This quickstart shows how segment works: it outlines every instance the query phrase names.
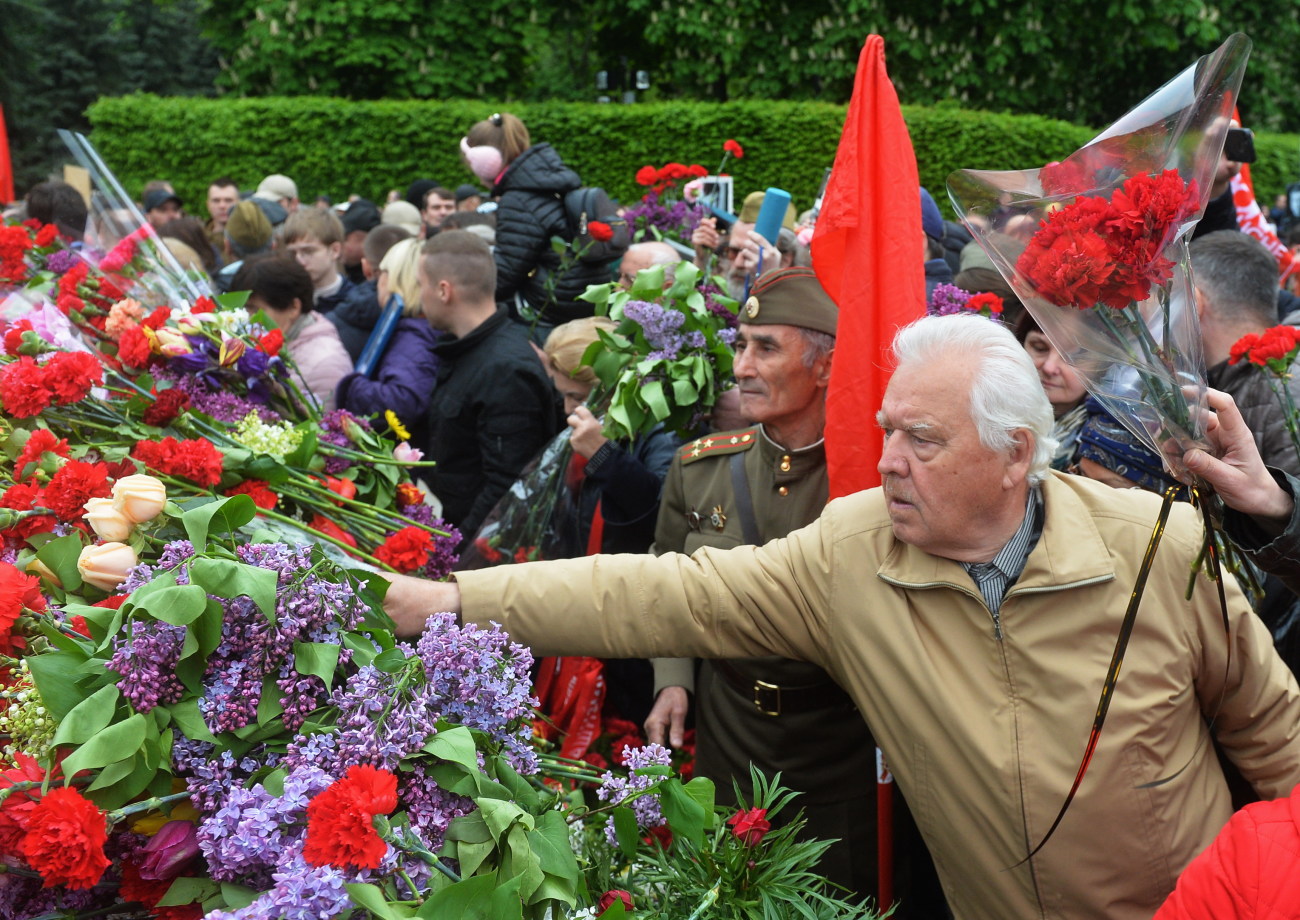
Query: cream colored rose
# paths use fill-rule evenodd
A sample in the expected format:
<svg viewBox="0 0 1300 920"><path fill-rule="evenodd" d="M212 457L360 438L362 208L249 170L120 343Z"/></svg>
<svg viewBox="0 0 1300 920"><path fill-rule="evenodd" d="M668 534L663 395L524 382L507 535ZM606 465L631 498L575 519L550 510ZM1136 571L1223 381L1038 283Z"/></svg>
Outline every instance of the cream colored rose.
<svg viewBox="0 0 1300 920"><path fill-rule="evenodd" d="M118 542L110 542L83 548L78 559L78 569L84 582L107 592L114 592L126 578L128 573L138 562L135 551L128 545Z"/></svg>
<svg viewBox="0 0 1300 920"><path fill-rule="evenodd" d="M92 498L86 502L84 518L98 537L106 541L122 541L128 538L134 525L116 506L113 498Z"/></svg>
<svg viewBox="0 0 1300 920"><path fill-rule="evenodd" d="M114 505L129 522L137 524L152 520L163 510L167 500L166 486L155 477L142 474L136 474L117 480L112 489L113 501Z"/></svg>

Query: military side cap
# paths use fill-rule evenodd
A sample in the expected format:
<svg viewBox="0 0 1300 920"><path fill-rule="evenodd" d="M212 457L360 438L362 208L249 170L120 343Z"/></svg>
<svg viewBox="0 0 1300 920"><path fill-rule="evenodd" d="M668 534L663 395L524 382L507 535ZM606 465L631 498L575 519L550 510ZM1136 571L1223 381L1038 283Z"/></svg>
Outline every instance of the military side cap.
<svg viewBox="0 0 1300 920"><path fill-rule="evenodd" d="M756 223L764 201L766 192L762 191L755 191L746 196L737 219L742 222L751 224ZM797 217L794 205L790 203L783 218L782 223L783 228L794 231ZM772 244L775 244L776 240L771 240Z"/></svg>
<svg viewBox="0 0 1300 920"><path fill-rule="evenodd" d="M777 324L794 326L836 335L838 307L825 292L812 269L804 267L793 267L763 274L755 284L739 312L739 322L747 324Z"/></svg>

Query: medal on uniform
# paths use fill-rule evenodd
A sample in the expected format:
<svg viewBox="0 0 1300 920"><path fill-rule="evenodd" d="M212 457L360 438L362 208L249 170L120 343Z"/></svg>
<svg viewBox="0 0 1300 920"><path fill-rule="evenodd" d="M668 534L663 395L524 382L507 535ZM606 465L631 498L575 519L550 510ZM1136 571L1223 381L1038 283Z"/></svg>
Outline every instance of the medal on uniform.
<svg viewBox="0 0 1300 920"><path fill-rule="evenodd" d="M712 510L709 520L713 527L719 532L724 531L727 518L721 505L717 505Z"/></svg>

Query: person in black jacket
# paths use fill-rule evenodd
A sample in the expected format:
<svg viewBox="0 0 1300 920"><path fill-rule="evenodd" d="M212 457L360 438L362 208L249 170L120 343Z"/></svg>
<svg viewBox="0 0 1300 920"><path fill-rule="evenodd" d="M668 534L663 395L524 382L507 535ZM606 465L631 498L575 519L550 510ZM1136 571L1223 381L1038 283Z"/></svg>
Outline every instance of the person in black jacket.
<svg viewBox="0 0 1300 920"><path fill-rule="evenodd" d="M433 348L440 362L429 414L429 442L424 457L438 464L427 474L430 488L442 502L442 517L460 529L465 543L471 540L487 515L529 461L561 428L560 399L525 333L492 298L497 274L490 248L480 237L466 231L443 231L425 244L419 268L420 300L429 325L450 335Z"/></svg>
<svg viewBox="0 0 1300 920"><path fill-rule="evenodd" d="M512 318L528 326L539 346L554 325L594 313L591 305L576 299L589 285L612 281L610 266L574 261L563 267L551 239L572 240L576 229L570 226L563 200L565 194L583 186L577 173L565 165L558 154L548 143L531 144L528 130L518 118L508 113L499 113L475 124L461 141L461 151L467 165L483 181L491 185L492 195L498 199L495 256L497 271L495 301L507 304Z"/></svg>

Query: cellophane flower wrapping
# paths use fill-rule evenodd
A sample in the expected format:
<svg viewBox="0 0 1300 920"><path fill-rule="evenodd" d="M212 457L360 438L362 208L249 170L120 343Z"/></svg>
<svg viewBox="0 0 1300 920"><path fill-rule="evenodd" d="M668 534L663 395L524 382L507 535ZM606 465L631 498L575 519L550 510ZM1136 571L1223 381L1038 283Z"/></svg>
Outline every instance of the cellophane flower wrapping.
<svg viewBox="0 0 1300 920"><path fill-rule="evenodd" d="M1164 85L1101 134L1063 160L1035 169L1007 171L960 169L947 179L953 206L1055 346L1078 371L1089 391L1139 438L1178 471L1184 450L1203 444L1204 365L1186 243L1207 203L1252 43L1238 33ZM1008 214L1027 214L1041 218L1024 252L1019 257L1000 248L994 232Z"/></svg>
<svg viewBox="0 0 1300 920"><path fill-rule="evenodd" d="M470 544L463 549L457 571L549 559L574 558L585 554L585 547L580 543L576 521L579 510L580 470L575 469L574 454L569 440L570 430L566 428L553 438L524 470L489 514Z"/></svg>

